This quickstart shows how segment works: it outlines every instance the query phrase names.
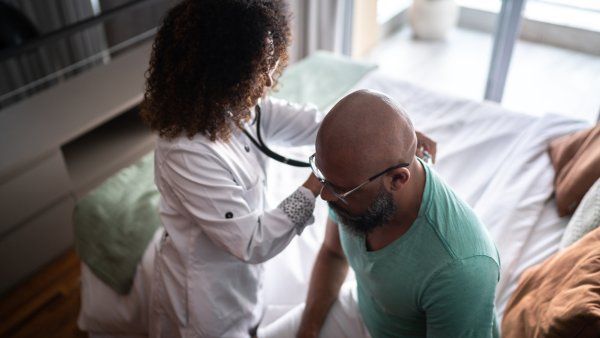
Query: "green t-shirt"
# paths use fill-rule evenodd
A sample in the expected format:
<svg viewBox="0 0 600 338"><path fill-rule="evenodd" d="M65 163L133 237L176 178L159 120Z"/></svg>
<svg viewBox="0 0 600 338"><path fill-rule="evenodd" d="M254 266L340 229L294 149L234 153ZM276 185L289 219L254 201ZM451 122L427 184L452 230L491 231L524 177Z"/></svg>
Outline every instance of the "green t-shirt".
<svg viewBox="0 0 600 338"><path fill-rule="evenodd" d="M426 182L422 201L417 219L405 234L387 246L377 251L366 251L365 237L353 235L340 225L339 230L342 247L350 265L356 274L359 310L372 337L499 337L494 307L494 295L500 272L499 256L492 240L487 231L469 206L457 196L427 165L423 164L426 174ZM337 220L334 214L330 213L332 219Z"/></svg>

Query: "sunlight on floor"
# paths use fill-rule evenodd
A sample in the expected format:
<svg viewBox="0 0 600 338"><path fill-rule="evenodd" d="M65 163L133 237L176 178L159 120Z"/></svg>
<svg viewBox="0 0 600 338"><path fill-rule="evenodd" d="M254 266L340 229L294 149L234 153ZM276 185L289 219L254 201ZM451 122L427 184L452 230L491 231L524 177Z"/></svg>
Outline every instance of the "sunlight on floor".
<svg viewBox="0 0 600 338"><path fill-rule="evenodd" d="M502 105L510 109L537 115L548 113L558 113L595 123L600 109L600 56L591 55L546 45L523 41L518 41L509 72ZM435 90L480 101L483 98L493 42L491 35L483 32L461 29L456 29L446 41L431 42L412 39L410 28L405 28L384 40L364 60L379 64L380 68L390 75Z"/></svg>

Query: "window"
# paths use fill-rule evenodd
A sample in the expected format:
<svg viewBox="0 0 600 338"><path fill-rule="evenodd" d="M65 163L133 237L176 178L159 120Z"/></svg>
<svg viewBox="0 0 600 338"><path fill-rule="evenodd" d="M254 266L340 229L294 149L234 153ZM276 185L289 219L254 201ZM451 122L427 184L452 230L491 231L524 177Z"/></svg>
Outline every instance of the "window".
<svg viewBox="0 0 600 338"><path fill-rule="evenodd" d="M600 32L600 0L527 0L523 15L525 19L587 30ZM501 0L457 0L458 4L463 7L470 8L493 13L499 13L501 5Z"/></svg>

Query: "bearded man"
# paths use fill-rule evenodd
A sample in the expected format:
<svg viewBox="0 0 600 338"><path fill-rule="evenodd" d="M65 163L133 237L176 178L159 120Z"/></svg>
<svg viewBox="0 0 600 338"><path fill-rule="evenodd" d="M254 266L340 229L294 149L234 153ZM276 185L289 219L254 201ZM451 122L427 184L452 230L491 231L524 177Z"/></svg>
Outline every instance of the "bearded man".
<svg viewBox="0 0 600 338"><path fill-rule="evenodd" d="M380 93L362 90L350 94L337 103L323 121L317 136L316 153L311 158L312 170L323 185L320 197L329 203L330 209L325 238L313 269L306 303L293 310L279 321L259 333L259 337L295 335L299 337L499 337L494 307L494 295L500 272L499 255L486 229L469 206L422 160L416 156L417 138L408 114L390 98ZM348 287L342 288L349 266L353 269L357 280ZM464 177L468 180L468 167Z"/></svg>

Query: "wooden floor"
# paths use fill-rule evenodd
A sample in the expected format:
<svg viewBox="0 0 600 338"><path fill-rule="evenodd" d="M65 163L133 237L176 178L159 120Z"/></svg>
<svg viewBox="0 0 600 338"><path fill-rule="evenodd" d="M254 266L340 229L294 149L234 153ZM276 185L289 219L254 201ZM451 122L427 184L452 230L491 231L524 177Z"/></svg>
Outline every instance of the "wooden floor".
<svg viewBox="0 0 600 338"><path fill-rule="evenodd" d="M0 300L0 337L33 337L58 338L87 337L87 334L77 329L76 323L80 302L80 261L73 249L69 251L47 266L34 276L3 296Z"/></svg>

